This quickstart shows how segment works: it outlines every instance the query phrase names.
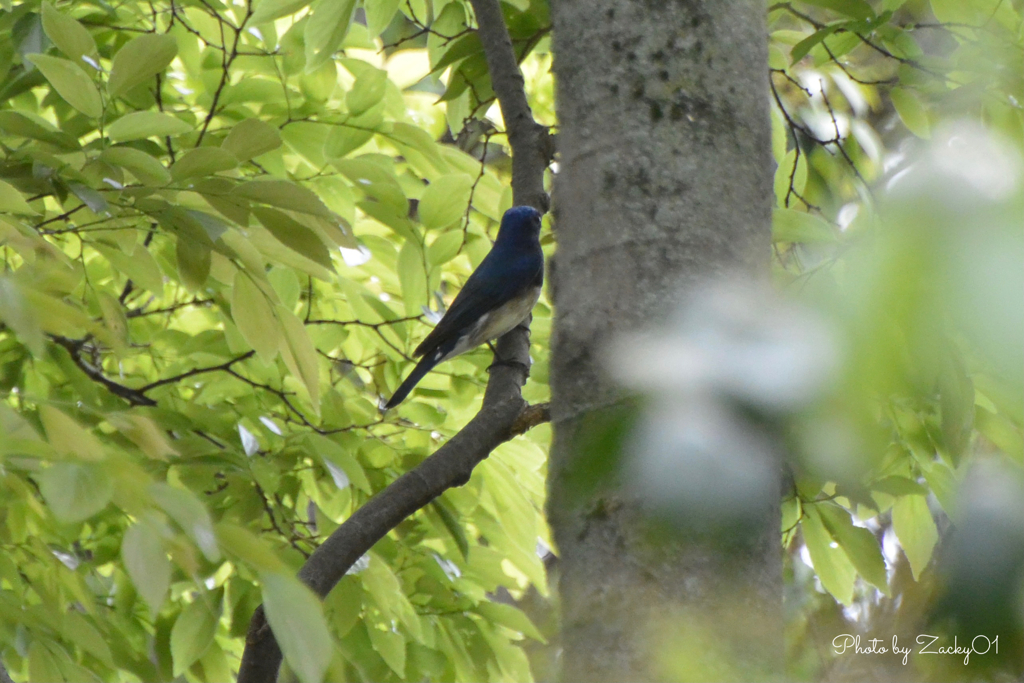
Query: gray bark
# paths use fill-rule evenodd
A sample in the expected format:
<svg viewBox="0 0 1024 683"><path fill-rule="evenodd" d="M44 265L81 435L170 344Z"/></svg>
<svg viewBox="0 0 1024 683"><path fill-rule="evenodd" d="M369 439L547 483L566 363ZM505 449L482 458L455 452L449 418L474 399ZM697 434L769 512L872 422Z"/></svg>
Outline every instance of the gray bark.
<svg viewBox="0 0 1024 683"><path fill-rule="evenodd" d="M729 551L699 535L655 541L635 499L613 488L591 493L586 500L575 499L568 480L586 459L587 429L622 401L624 392L608 378L600 358L605 345L616 333L654 327L677 305L686 290L713 276L736 271L762 279L768 272L773 191L767 82L767 43L763 3L747 0L696 0L673 2L610 0L558 0L552 4L560 163L554 194L558 250L550 279L556 312L551 365L554 441L551 454L549 516L560 554L564 681L645 680L683 676L658 667L663 635L674 646L709 657L684 670L695 677L772 676L781 658L781 554L777 503L765 512L755 542ZM729 658L726 668L716 671L714 656ZM696 647L697 634L712 641ZM673 644L666 628L681 635Z"/></svg>

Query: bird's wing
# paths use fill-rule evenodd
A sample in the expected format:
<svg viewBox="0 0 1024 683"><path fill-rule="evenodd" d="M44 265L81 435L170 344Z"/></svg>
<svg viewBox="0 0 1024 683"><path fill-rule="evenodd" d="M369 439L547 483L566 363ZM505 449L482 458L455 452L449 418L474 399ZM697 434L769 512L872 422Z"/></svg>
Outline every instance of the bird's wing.
<svg viewBox="0 0 1024 683"><path fill-rule="evenodd" d="M415 357L428 353L461 334L484 315L510 301L531 285L538 284L543 276L543 261L532 256L513 259L503 263L495 262L488 263L491 253L471 275L445 314L432 331L414 351Z"/></svg>

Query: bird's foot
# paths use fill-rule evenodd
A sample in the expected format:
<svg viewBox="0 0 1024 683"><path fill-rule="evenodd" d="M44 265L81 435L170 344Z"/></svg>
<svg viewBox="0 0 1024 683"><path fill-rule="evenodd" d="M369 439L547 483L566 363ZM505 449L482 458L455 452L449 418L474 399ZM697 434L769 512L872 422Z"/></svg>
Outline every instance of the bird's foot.
<svg viewBox="0 0 1024 683"><path fill-rule="evenodd" d="M515 360L506 360L498 358L496 354L495 361L486 369L489 373L494 367L509 367L521 369L528 375L529 373L529 365Z"/></svg>

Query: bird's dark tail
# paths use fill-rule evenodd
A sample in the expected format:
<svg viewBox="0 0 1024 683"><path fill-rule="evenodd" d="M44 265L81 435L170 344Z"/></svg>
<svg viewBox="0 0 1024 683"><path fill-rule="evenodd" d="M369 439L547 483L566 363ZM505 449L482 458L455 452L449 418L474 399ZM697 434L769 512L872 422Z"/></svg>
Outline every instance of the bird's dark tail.
<svg viewBox="0 0 1024 683"><path fill-rule="evenodd" d="M415 386L438 362L433 353L428 356L421 359L414 369L402 383L385 405L383 409L387 410L393 408L403 401Z"/></svg>

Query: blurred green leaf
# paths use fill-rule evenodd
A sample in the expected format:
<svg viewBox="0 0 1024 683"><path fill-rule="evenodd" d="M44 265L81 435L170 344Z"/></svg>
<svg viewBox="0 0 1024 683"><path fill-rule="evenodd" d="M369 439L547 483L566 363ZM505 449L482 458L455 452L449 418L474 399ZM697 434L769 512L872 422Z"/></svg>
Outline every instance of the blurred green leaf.
<svg viewBox="0 0 1024 683"><path fill-rule="evenodd" d="M162 72L168 67L177 54L177 44L174 36L167 34L153 34L147 33L135 37L118 50L113 59L108 84L108 91L112 97L117 97Z"/></svg>
<svg viewBox="0 0 1024 683"><path fill-rule="evenodd" d="M346 102L349 112L353 115L360 115L382 100L385 92L387 83L387 72L382 70L370 67L362 69L346 96Z"/></svg>
<svg viewBox="0 0 1024 683"><path fill-rule="evenodd" d="M272 361L280 346L281 338L278 323L274 316L272 307L261 290L252 280L252 276L240 270L235 273L231 303L232 318L242 335L252 348L267 362Z"/></svg>
<svg viewBox="0 0 1024 683"><path fill-rule="evenodd" d="M40 54L32 54L25 57L38 68L65 101L88 117L99 118L103 112L102 101L98 90L89 75L77 64L66 59Z"/></svg>
<svg viewBox="0 0 1024 683"><path fill-rule="evenodd" d="M222 171L232 170L237 167L239 162L235 155L224 149L217 147L200 147L188 151L177 160L170 168L170 174L174 180L179 181L198 176L206 176Z"/></svg>
<svg viewBox="0 0 1024 683"><path fill-rule="evenodd" d="M255 10L250 18L249 23L253 25L257 25L277 19L297 12L310 4L313 0L259 0L255 5Z"/></svg>
<svg viewBox="0 0 1024 683"><path fill-rule="evenodd" d="M91 58L95 61L97 54L96 44L90 32L77 20L57 10L48 2L43 2L41 7L42 25L47 36L72 62L79 63L83 56Z"/></svg>
<svg viewBox="0 0 1024 683"><path fill-rule="evenodd" d="M75 462L56 462L43 472L39 484L43 496L53 513L59 520L69 523L79 522L91 517L105 508L113 495L113 485L111 479L101 467L93 463Z"/></svg>
<svg viewBox="0 0 1024 683"><path fill-rule="evenodd" d="M4 181L0 180L0 210L10 213L29 215L34 215L39 214L25 200L21 193L15 188Z"/></svg>
<svg viewBox="0 0 1024 683"><path fill-rule="evenodd" d="M889 94L895 108L904 124L915 136L928 139L931 135L931 125L927 111L919 96L914 91L904 88L893 88Z"/></svg>
<svg viewBox="0 0 1024 683"><path fill-rule="evenodd" d="M793 209L778 208L773 211L772 237L774 242L806 243L833 242L837 241L837 235L835 229L821 217L806 212Z"/></svg>
<svg viewBox="0 0 1024 683"><path fill-rule="evenodd" d="M377 1L364 4L367 30L371 37L377 37L390 24L399 7L400 0L377 0Z"/></svg>
<svg viewBox="0 0 1024 683"><path fill-rule="evenodd" d="M305 40L306 72L313 71L333 56L340 47L348 31L357 0L317 0L312 7L313 15L306 24L304 36Z"/></svg>
<svg viewBox="0 0 1024 683"><path fill-rule="evenodd" d="M175 676L181 676L197 660L201 657L213 641L220 615L220 604L219 595L216 593L197 596L195 600L186 606L178 616L171 631L170 647L173 659L173 672Z"/></svg>
<svg viewBox="0 0 1024 683"><path fill-rule="evenodd" d="M910 564L915 580L919 579L921 573L929 563L934 548L938 540L937 530L925 497L921 495L906 495L897 499L893 505L892 514L893 528Z"/></svg>
<svg viewBox="0 0 1024 683"><path fill-rule="evenodd" d="M106 148L100 156L102 160L112 165L121 167L129 171L142 183L149 186L160 186L168 184L171 180L171 173L155 158L149 154L130 147L120 146Z"/></svg>
<svg viewBox="0 0 1024 683"><path fill-rule="evenodd" d="M203 504L191 491L161 483L156 483L149 487L149 493L160 508L167 513L196 544L209 561L216 561L221 557L216 542L211 517Z"/></svg>
<svg viewBox="0 0 1024 683"><path fill-rule="evenodd" d="M474 182L470 176L463 174L452 174L437 178L425 190L419 204L418 211L420 220L427 229L439 229L450 225L464 216L467 212Z"/></svg>
<svg viewBox="0 0 1024 683"><path fill-rule="evenodd" d="M844 605L852 605L854 580L857 572L845 553L832 539L827 531L815 506L804 506L804 516L801 522L801 527L804 539L817 575L823 587Z"/></svg>
<svg viewBox="0 0 1024 683"><path fill-rule="evenodd" d="M107 126L106 132L111 139L117 142L136 140L152 137L175 136L192 131L191 125L171 115L155 111L139 111L122 116Z"/></svg>
<svg viewBox="0 0 1024 683"><path fill-rule="evenodd" d="M156 527L140 521L127 529L122 540L121 551L126 570L134 585L148 605L152 614L158 613L165 602L171 578L171 566Z"/></svg>
<svg viewBox="0 0 1024 683"><path fill-rule="evenodd" d="M332 656L334 648L320 602L311 591L290 575L270 572L265 572L261 576L266 617L279 643L285 659L303 683L315 683L321 681Z"/></svg>
<svg viewBox="0 0 1024 683"><path fill-rule="evenodd" d="M298 253L328 268L333 267L330 255L326 246L317 234L312 230L281 211L262 207L253 207L252 212L263 225L281 242Z"/></svg>
<svg viewBox="0 0 1024 683"><path fill-rule="evenodd" d="M859 574L885 594L889 595L889 590L885 564L878 541L869 529L855 526L852 522L849 513L837 506L817 505L817 510L826 528L845 553Z"/></svg>
<svg viewBox="0 0 1024 683"><path fill-rule="evenodd" d="M280 147L282 143L278 130L265 122L258 119L245 119L231 128L221 147L234 155L241 163Z"/></svg>

